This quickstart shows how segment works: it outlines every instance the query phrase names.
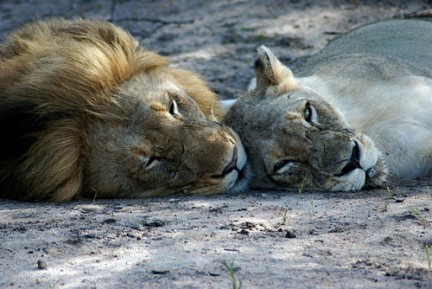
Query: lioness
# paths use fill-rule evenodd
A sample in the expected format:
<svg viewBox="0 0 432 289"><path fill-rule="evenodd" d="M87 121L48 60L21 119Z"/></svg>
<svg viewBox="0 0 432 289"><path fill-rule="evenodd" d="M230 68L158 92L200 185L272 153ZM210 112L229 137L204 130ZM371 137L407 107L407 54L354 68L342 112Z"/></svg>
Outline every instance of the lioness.
<svg viewBox="0 0 432 289"><path fill-rule="evenodd" d="M132 36L120 28L107 22L78 19L74 20L55 19L32 23L14 32L0 49L0 132L2 136L0 155L0 196L23 200L41 200L66 201L80 197L138 197L168 194L176 192L187 192L195 194L213 194L235 189L242 186L246 157L243 147L237 135L230 129L219 122L222 116L218 98L196 74L185 70L170 68L167 59L155 53L144 50Z"/></svg>
<svg viewBox="0 0 432 289"><path fill-rule="evenodd" d="M258 58L255 63L256 88L239 99L229 110L225 119L226 123L239 133L247 152L256 176L252 185L256 188L294 187L302 186L315 190L345 191L358 190L366 186L379 186L389 175L396 178L412 178L432 176L432 23L412 20L393 20L362 27L337 38L315 56L294 76L290 69L279 62L269 49L263 46L258 49Z"/></svg>

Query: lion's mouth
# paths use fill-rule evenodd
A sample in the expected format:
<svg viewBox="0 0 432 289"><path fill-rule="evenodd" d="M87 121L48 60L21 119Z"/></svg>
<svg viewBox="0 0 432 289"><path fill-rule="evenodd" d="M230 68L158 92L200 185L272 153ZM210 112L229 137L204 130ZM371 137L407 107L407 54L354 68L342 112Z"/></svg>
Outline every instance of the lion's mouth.
<svg viewBox="0 0 432 289"><path fill-rule="evenodd" d="M247 158L245 153L242 147L241 147L239 152L236 146L233 151L232 159L226 166L223 170L222 175L213 175L212 178L224 178L229 175L233 173L237 176L232 182L230 186L229 192L239 192L243 190L248 186L249 180L251 174L250 167L247 163Z"/></svg>
<svg viewBox="0 0 432 289"><path fill-rule="evenodd" d="M237 168L238 157L237 156L237 148L234 148L233 151L232 158L231 160L223 170L221 174L210 176L213 178L222 178L226 176L228 174L235 170L236 170L239 172L241 170Z"/></svg>
<svg viewBox="0 0 432 289"><path fill-rule="evenodd" d="M360 162L362 151L356 140L350 158L342 169L340 173L333 175L343 180L350 177L356 173L354 172L359 170L363 171L364 177L364 181L363 188L372 188L381 187L383 183L387 181L388 170L387 166L379 151L378 158L371 167L361 167Z"/></svg>
<svg viewBox="0 0 432 289"><path fill-rule="evenodd" d="M231 172L231 171L236 170L238 171L237 164L238 159L237 154L237 149L236 146L233 150L233 153L231 161L228 164L224 169L222 173L222 177L226 175Z"/></svg>

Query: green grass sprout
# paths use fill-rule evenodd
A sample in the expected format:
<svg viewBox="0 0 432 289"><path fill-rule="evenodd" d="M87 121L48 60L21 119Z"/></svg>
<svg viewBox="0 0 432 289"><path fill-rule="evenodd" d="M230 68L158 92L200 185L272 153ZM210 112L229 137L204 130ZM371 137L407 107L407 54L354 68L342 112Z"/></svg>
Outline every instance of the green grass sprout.
<svg viewBox="0 0 432 289"><path fill-rule="evenodd" d="M306 178L306 176L305 176L302 181L299 187L298 188L298 196L296 205L297 204L298 206L299 202L299 197L303 191L304 189Z"/></svg>
<svg viewBox="0 0 432 289"><path fill-rule="evenodd" d="M233 262L229 263L228 261L224 260L223 259L222 264L226 269L228 271L229 277L231 281L232 285L232 289L240 289L242 286L242 282L241 280L236 278L235 271L236 271L234 266Z"/></svg>
<svg viewBox="0 0 432 289"><path fill-rule="evenodd" d="M424 246L425 250L428 263L428 267L430 271L431 269L431 259L430 255L429 248L428 244L425 244Z"/></svg>

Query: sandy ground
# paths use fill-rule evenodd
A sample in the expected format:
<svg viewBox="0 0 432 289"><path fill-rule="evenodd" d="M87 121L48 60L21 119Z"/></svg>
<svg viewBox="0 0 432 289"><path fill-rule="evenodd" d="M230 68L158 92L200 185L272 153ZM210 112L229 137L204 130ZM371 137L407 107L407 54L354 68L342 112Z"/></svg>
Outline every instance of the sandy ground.
<svg viewBox="0 0 432 289"><path fill-rule="evenodd" d="M431 256L432 252L432 180L418 180L407 183L389 183L387 188L349 193L320 193L295 190L286 192L247 191L240 194L204 197L188 196L132 200L89 200L62 204L40 203L23 203L0 199L0 288L432 288ZM82 16L109 20L126 28L147 47L171 58L173 65L190 68L200 73L223 98L235 98L243 93L252 74L251 68L257 46L264 43L295 69L308 56L318 51L333 37L359 25L408 13L421 11L430 7L430 1L242 1L238 0L194 1L34 1L0 1L0 39L17 26L34 18Z"/></svg>

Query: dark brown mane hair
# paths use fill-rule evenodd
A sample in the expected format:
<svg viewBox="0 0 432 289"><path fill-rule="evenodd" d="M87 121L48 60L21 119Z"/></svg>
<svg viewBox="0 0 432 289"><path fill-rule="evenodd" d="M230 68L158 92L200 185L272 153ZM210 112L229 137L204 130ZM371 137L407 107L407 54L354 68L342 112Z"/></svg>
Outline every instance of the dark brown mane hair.
<svg viewBox="0 0 432 289"><path fill-rule="evenodd" d="M71 20L54 19L49 21L41 21L29 24L13 33L0 49L0 131L3 139L0 143L0 196L16 198L19 191L26 191L24 199L52 199L56 201L65 201L79 196L82 189L88 144L86 126L94 118L104 118L114 120L122 115L114 95L117 87L137 74L149 72L155 69L167 69L179 86L182 87L208 117L212 114L220 118L221 114L216 95L210 90L198 76L191 72L168 67L169 61L158 54L144 50L130 34L108 22L81 19Z"/></svg>

